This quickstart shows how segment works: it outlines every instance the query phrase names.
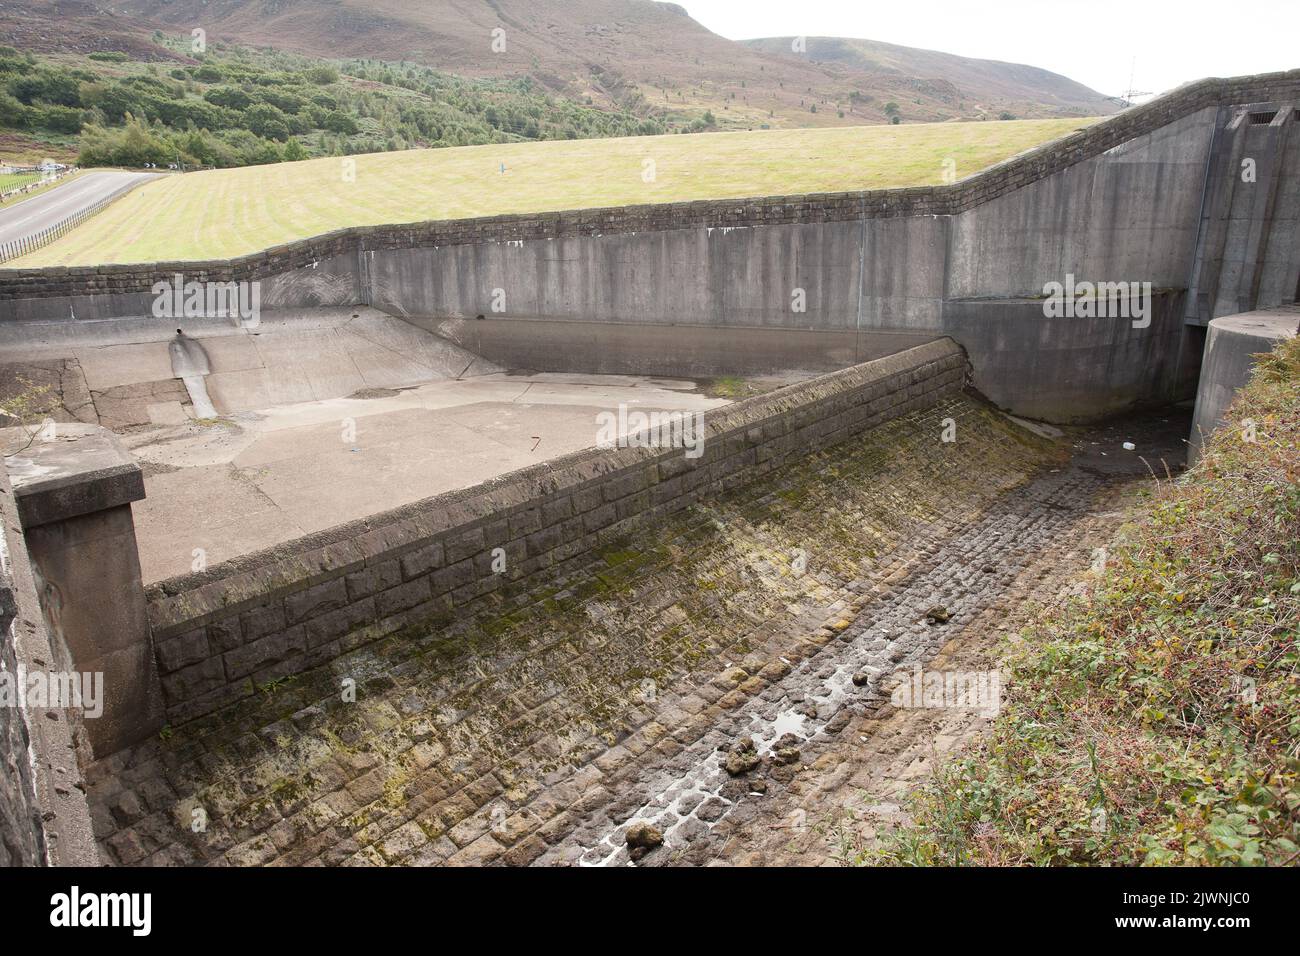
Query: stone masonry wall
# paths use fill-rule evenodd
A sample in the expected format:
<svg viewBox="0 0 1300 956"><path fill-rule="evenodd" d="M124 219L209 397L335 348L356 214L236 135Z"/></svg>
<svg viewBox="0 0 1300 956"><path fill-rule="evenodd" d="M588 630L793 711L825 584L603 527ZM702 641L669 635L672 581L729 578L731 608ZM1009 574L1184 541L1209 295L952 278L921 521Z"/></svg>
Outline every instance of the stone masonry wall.
<svg viewBox="0 0 1300 956"><path fill-rule="evenodd" d="M167 580L149 588L149 612L170 722L181 723L253 694L257 689L391 634L446 619L463 606L490 595L495 601L530 588L542 575L555 574L640 524L676 512L715 492L731 490L801 456L835 444L900 415L927 407L964 387L970 371L965 355L956 344L945 338L705 414L704 454L689 460L681 449L589 450L225 563L200 574ZM493 549L505 550L506 571L493 572Z"/></svg>
<svg viewBox="0 0 1300 956"><path fill-rule="evenodd" d="M0 701L0 867L38 865L44 857L42 835L32 776L30 733L24 710ZM5 560L0 568L0 672L16 680L17 664L14 622L18 614L17 591L8 569L9 562L6 548ZM0 540L5 530L0 529ZM0 548L6 547L1 539Z"/></svg>
<svg viewBox="0 0 1300 956"><path fill-rule="evenodd" d="M146 293L158 276L182 271L189 281L252 281L285 273L336 257L376 250L648 232L676 229L851 221L863 219L954 215L1049 176L1207 107L1264 101L1300 95L1300 71L1226 79L1209 79L1193 83L1141 106L1134 107L1069 136L1017 156L953 185L646 205L349 228L226 261L0 270L0 299Z"/></svg>
<svg viewBox="0 0 1300 956"><path fill-rule="evenodd" d="M81 743L80 718L66 709L49 707L42 701L19 700L7 694L0 701L0 866L93 865L98 861L78 756L89 752ZM0 670L9 684L8 691L18 692L18 668L29 674L40 671L69 669L67 663L52 646L38 594L38 577L22 535L11 483L4 467L0 465Z"/></svg>

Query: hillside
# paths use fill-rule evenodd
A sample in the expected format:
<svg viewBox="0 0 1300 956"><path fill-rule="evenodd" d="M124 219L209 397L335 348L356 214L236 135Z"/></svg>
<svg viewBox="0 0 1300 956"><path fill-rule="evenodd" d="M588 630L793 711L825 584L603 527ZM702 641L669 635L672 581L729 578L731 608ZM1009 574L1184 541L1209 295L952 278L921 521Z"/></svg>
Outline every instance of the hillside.
<svg viewBox="0 0 1300 956"><path fill-rule="evenodd" d="M1097 113L1113 113L1116 104L1085 86L1053 72L1028 65L971 58L868 40L831 37L803 37L804 56L815 63L839 66L859 74L865 74L884 82L889 78L924 77L920 85L934 97L962 98L964 110L972 108L995 117L1003 110L1019 115L1033 115L1045 107L1057 107L1065 113L1083 106ZM770 54L791 57L792 36L745 41L746 45Z"/></svg>
<svg viewBox="0 0 1300 956"><path fill-rule="evenodd" d="M116 49L143 41L154 26L179 36L202 24L210 41L224 40L325 57L350 56L420 64L462 76L531 78L552 92L584 103L668 118L714 112L723 126L834 126L889 121L885 107L892 102L903 121L931 121L1011 113L1023 117L1105 114L1116 108L1106 97L1047 71L955 57L936 61L930 52L894 47L888 71L863 63L779 54L717 36L692 19L681 6L649 0L297 0L123 0L113 8L128 16L105 23L104 11L93 4L63 0L25 0L0 4L6 10L0 41L27 50ZM504 49L493 50L493 30L503 30ZM960 67L960 80L942 72Z"/></svg>
<svg viewBox="0 0 1300 956"><path fill-rule="evenodd" d="M151 35L157 26L110 10L108 5L84 0L0 0L0 43L26 52L41 53L59 52L86 55L93 53L121 52L134 59L154 61L183 60L188 58L152 43Z"/></svg>
<svg viewBox="0 0 1300 956"><path fill-rule="evenodd" d="M1061 119L1008 122L888 125L822 130L768 130L503 144L368 154L346 160L329 158L169 176L135 190L62 240L9 264L15 266L121 263L232 257L347 226L673 201L938 184L950 158L959 178L1076 129L1089 121Z"/></svg>
<svg viewBox="0 0 1300 956"><path fill-rule="evenodd" d="M118 51L35 54L0 45L0 160L16 160L20 155L79 158L82 165L138 167L145 164L225 167L390 150L536 140L645 135L668 131L662 123L626 111L595 108L550 94L526 78L513 80L464 78L418 66L354 60L328 61L299 55L214 44L198 60L180 54L188 47L180 40L163 35L131 55Z"/></svg>

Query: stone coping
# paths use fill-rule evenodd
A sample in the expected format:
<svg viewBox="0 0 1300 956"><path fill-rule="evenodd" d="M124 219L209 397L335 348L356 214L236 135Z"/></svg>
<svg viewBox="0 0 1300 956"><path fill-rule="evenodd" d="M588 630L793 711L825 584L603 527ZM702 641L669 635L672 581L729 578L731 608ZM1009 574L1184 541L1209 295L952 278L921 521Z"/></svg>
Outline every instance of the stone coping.
<svg viewBox="0 0 1300 956"><path fill-rule="evenodd" d="M5 466L12 482L20 520L25 529L105 510L145 498L142 470L114 434L101 426L76 423L58 423L53 438L44 438L24 428L11 428L0 431L0 447L6 451Z"/></svg>

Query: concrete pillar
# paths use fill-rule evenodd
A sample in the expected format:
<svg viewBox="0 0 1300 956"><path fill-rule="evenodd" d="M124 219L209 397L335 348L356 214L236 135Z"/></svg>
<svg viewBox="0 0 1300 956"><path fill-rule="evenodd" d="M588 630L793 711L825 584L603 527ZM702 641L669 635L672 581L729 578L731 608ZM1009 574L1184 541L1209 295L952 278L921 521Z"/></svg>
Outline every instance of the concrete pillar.
<svg viewBox="0 0 1300 956"><path fill-rule="evenodd" d="M1295 134L1295 103L1290 100L1220 108L1217 121L1219 125L1208 161L1201 219L1189 288L1187 322L1205 326L1212 318L1231 316L1293 300L1294 260L1292 233L1293 208L1294 148L1288 142ZM1279 272L1290 280L1278 285ZM1247 177L1244 163L1249 162L1251 175Z"/></svg>
<svg viewBox="0 0 1300 956"><path fill-rule="evenodd" d="M1189 439L1189 465L1198 459L1204 442L1214 430L1224 423L1224 415L1239 389L1247 383L1256 362L1255 355L1272 351L1278 343L1297 334L1297 327L1300 323L1300 306L1285 306L1270 310L1264 310L1219 318L1210 322L1201 368L1192 429Z"/></svg>
<svg viewBox="0 0 1300 956"><path fill-rule="evenodd" d="M163 705L150 634L130 502L144 498L142 471L111 432L96 425L52 423L33 437L30 429L8 429L0 434L20 520L55 655L61 657L60 665L81 673L103 673L103 715L83 722L86 734L97 758L105 756L157 732L163 721Z"/></svg>

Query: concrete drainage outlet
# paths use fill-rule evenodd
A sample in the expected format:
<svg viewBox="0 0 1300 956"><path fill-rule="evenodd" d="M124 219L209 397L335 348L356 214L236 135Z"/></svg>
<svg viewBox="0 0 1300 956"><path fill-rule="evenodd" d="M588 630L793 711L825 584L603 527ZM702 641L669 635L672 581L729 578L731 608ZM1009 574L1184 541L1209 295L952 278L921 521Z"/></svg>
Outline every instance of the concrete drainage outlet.
<svg viewBox="0 0 1300 956"><path fill-rule="evenodd" d="M211 419L217 417L217 412L211 401L206 387L205 378L211 371L211 364L204 348L197 340L185 336L181 329L177 329L177 336L169 344L169 354L174 376L181 379L189 395L196 419Z"/></svg>

